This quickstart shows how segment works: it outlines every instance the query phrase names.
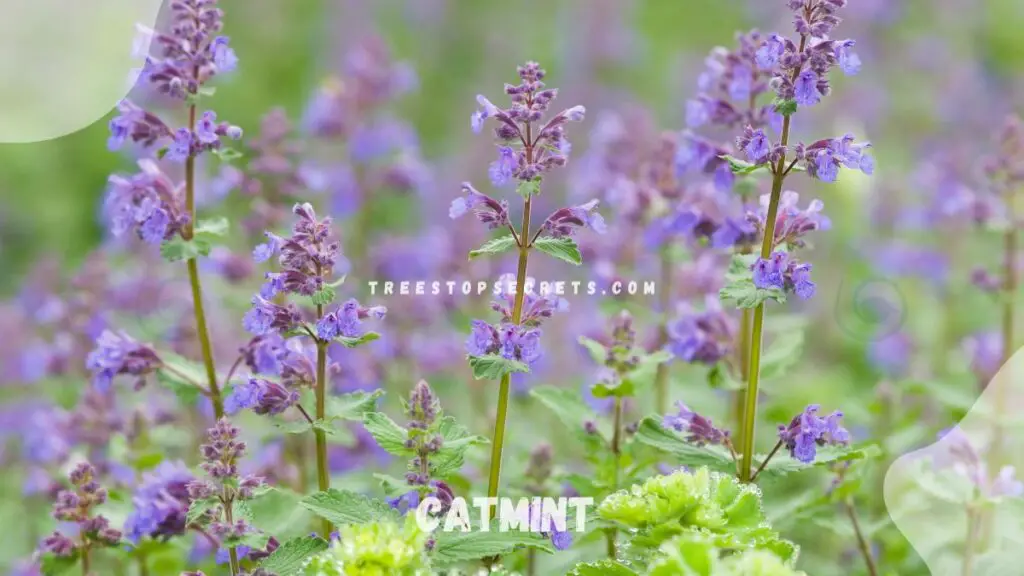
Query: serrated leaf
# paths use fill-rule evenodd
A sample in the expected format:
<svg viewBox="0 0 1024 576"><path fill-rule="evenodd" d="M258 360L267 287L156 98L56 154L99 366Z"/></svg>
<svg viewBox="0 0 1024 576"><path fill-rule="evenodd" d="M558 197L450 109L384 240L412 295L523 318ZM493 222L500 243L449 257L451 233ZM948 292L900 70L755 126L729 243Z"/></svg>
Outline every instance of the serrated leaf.
<svg viewBox="0 0 1024 576"><path fill-rule="evenodd" d="M438 432L444 440L441 449L431 460L431 471L433 475L442 478L461 469L466 451L473 446L490 444L489 440L484 437L470 434L467 428L457 423L453 417L445 416L438 425Z"/></svg>
<svg viewBox="0 0 1024 576"><path fill-rule="evenodd" d="M691 467L707 466L711 470L730 473L735 473L736 467L729 454L722 448L715 446L707 446L699 447L689 443L681 436L673 430L666 429L656 417L647 417L642 420L635 436L636 440L644 444L676 456L679 463Z"/></svg>
<svg viewBox="0 0 1024 576"><path fill-rule="evenodd" d="M516 190L519 195L525 200L534 195L539 194L541 179L538 177L528 181L520 181L517 185Z"/></svg>
<svg viewBox="0 0 1024 576"><path fill-rule="evenodd" d="M186 524L189 525L196 523L209 511L222 504L218 498L212 497L203 499L193 500L188 509L186 519Z"/></svg>
<svg viewBox="0 0 1024 576"><path fill-rule="evenodd" d="M162 257L169 262L176 262L184 260L190 260L209 255L211 248L210 244L206 239L194 238L189 242L180 237L175 237L169 240L166 240L161 244L160 251Z"/></svg>
<svg viewBox="0 0 1024 576"><path fill-rule="evenodd" d="M784 375L793 366L798 362L804 346L804 332L800 330L791 330L780 334L774 339L761 356L760 369L760 376L762 380L773 379Z"/></svg>
<svg viewBox="0 0 1024 576"><path fill-rule="evenodd" d="M164 366L157 370L158 381L169 389L185 404L192 404L201 396L202 391L196 384L206 382L206 373L203 366L171 352L162 350L158 352Z"/></svg>
<svg viewBox="0 0 1024 576"><path fill-rule="evenodd" d="M602 560L600 561L576 565L567 576L637 576L638 573L618 562L611 560Z"/></svg>
<svg viewBox="0 0 1024 576"><path fill-rule="evenodd" d="M555 551L549 540L537 533L513 530L501 532L495 524L489 531L476 530L465 532L458 531L446 532L438 532L433 555L434 562L440 566L508 554L520 547L530 548L550 553Z"/></svg>
<svg viewBox="0 0 1024 576"><path fill-rule="evenodd" d="M200 220L197 224L194 230L194 236L207 236L222 237L227 235L230 227L228 219L224 217L218 217L220 218Z"/></svg>
<svg viewBox="0 0 1024 576"><path fill-rule="evenodd" d="M793 99L785 99L776 97L772 103L773 109L782 116L790 116L796 112L798 108L797 102Z"/></svg>
<svg viewBox="0 0 1024 576"><path fill-rule="evenodd" d="M371 392L357 391L340 395L327 397L326 416L328 420L340 419L345 420L362 421L364 414L375 410L379 398L384 395L384 391L379 389Z"/></svg>
<svg viewBox="0 0 1024 576"><path fill-rule="evenodd" d="M754 164L729 155L722 155L721 158L727 162L731 170L735 175L742 176L749 175L760 170L765 170L769 167L767 163L758 164Z"/></svg>
<svg viewBox="0 0 1024 576"><path fill-rule="evenodd" d="M285 434L303 434L313 429L313 424L304 419L288 422L274 422L275 427Z"/></svg>
<svg viewBox="0 0 1024 576"><path fill-rule="evenodd" d="M721 300L734 302L738 308L755 308L768 300L774 300L783 304L786 300L786 293L778 288L766 289L757 288L754 284L751 267L757 261L757 256L752 254L735 254L726 275L726 284L720 289L719 296Z"/></svg>
<svg viewBox="0 0 1024 576"><path fill-rule="evenodd" d="M468 356L468 360L476 380L497 380L501 378L505 375L517 372L522 373L529 373L529 367L524 363L518 361L507 359L499 355L493 354L479 356Z"/></svg>
<svg viewBox="0 0 1024 576"><path fill-rule="evenodd" d="M336 298L336 290L331 285L325 285L322 289L316 292L310 297L311 301L314 306L325 306L330 304Z"/></svg>
<svg viewBox="0 0 1024 576"><path fill-rule="evenodd" d="M334 341L338 342L347 348L354 348L370 342L378 340L380 338L380 334L373 332L367 332L358 337L346 337L342 336L336 337Z"/></svg>
<svg viewBox="0 0 1024 576"><path fill-rule="evenodd" d="M559 259L574 265L578 265L582 264L582 256L578 247L574 240L569 237L562 237L556 238L547 236L543 236L536 239L532 245L533 248Z"/></svg>
<svg viewBox="0 0 1024 576"><path fill-rule="evenodd" d="M594 418L593 412L576 392L567 389L550 386L537 386L530 390L530 395L553 412L561 422L573 430L580 430L585 422Z"/></svg>
<svg viewBox="0 0 1024 576"><path fill-rule="evenodd" d="M592 395L597 398L621 397L619 398L631 397L635 395L636 389L632 380L628 379L623 379L614 385L602 382L592 385L591 390Z"/></svg>
<svg viewBox="0 0 1024 576"><path fill-rule="evenodd" d="M299 576L308 558L328 549L328 542L321 538L314 536L304 536L286 541L261 563L260 567L267 571L278 576Z"/></svg>
<svg viewBox="0 0 1024 576"><path fill-rule="evenodd" d="M52 553L43 554L40 559L40 571L45 576L61 576L71 573L71 571L78 564L79 554L76 549L70 556L58 556Z"/></svg>
<svg viewBox="0 0 1024 576"><path fill-rule="evenodd" d="M237 159L242 157L242 153L234 148L223 146L217 148L212 151L221 161L229 163Z"/></svg>
<svg viewBox="0 0 1024 576"><path fill-rule="evenodd" d="M409 491L410 487L407 481L403 479L399 479L389 475L384 474L374 473L373 477L379 481L384 492L385 496L391 497Z"/></svg>
<svg viewBox="0 0 1024 576"><path fill-rule="evenodd" d="M603 344L587 337L582 336L578 338L579 344L586 348L592 359L596 363L603 366L606 363L608 355L608 350Z"/></svg>
<svg viewBox="0 0 1024 576"><path fill-rule="evenodd" d="M794 459L781 451L769 462L758 476L758 479L783 476L792 473L812 468L826 467L835 463L878 458L882 453L880 447L874 443L859 447L845 446L826 446L818 449L814 463L804 463ZM761 455L755 460L762 461L767 455Z"/></svg>
<svg viewBox="0 0 1024 576"><path fill-rule="evenodd" d="M264 550L269 542L269 535L261 532L248 532L240 536L230 536L225 538L222 543L226 547L231 548L235 548L243 546L253 550Z"/></svg>
<svg viewBox="0 0 1024 576"><path fill-rule="evenodd" d="M486 242L479 248L469 252L469 259L472 260L480 256L504 253L516 246L515 238L510 234L501 237L492 239Z"/></svg>
<svg viewBox="0 0 1024 576"><path fill-rule="evenodd" d="M363 417L363 424L366 430L372 435L379 446L390 454L401 456L408 456L412 453L405 445L408 439L408 431L396 423L385 414L377 412L366 412Z"/></svg>
<svg viewBox="0 0 1024 576"><path fill-rule="evenodd" d="M263 493L247 501L252 525L282 540L286 538L308 534L308 528L312 521L312 515L304 508L298 505L303 496L286 488L268 486Z"/></svg>
<svg viewBox="0 0 1024 576"><path fill-rule="evenodd" d="M361 494L349 491L333 489L318 492L301 499L300 505L320 517L328 520L336 525L371 523L386 519L395 519L399 514L384 501L373 499Z"/></svg>

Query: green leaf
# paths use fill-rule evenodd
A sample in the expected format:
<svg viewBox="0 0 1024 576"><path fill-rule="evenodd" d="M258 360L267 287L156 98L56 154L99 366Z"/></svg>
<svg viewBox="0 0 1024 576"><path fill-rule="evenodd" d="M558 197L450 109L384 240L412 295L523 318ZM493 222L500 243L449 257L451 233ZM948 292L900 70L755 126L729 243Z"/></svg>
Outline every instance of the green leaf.
<svg viewBox="0 0 1024 576"><path fill-rule="evenodd" d="M164 455L162 451L155 450L149 452L141 453L133 459L132 465L135 470L140 471L148 470L157 467L164 459Z"/></svg>
<svg viewBox="0 0 1024 576"><path fill-rule="evenodd" d="M229 221L224 217L220 217L215 219L201 220L198 222L194 230L194 236L207 238L214 237L222 237L226 236L229 230Z"/></svg>
<svg viewBox="0 0 1024 576"><path fill-rule="evenodd" d="M469 253L469 259L472 260L479 256L497 254L503 253L511 249L516 246L515 238L511 234L492 239L483 244L480 248L473 250Z"/></svg>
<svg viewBox="0 0 1024 576"><path fill-rule="evenodd" d="M729 164L730 168L735 175L742 176L749 175L760 170L764 170L768 168L768 163L754 164L729 155L719 156Z"/></svg>
<svg viewBox="0 0 1024 576"><path fill-rule="evenodd" d="M558 259L576 265L582 264L582 256L578 247L574 240L568 237L563 237L557 238L546 236L538 237L531 246Z"/></svg>
<svg viewBox="0 0 1024 576"><path fill-rule="evenodd" d="M409 491L410 487L406 480L396 478L390 475L375 473L373 475L375 479L379 480L385 496L391 497L398 494L402 494Z"/></svg>
<svg viewBox="0 0 1024 576"><path fill-rule="evenodd" d="M316 292L310 297L313 305L316 306L325 306L330 304L336 298L336 293L335 288L329 285L325 285L322 289Z"/></svg>
<svg viewBox="0 0 1024 576"><path fill-rule="evenodd" d="M200 257L209 255L211 248L209 242L194 237L192 241L187 241L177 236L163 242L160 249L161 256L168 262L173 262L196 259Z"/></svg>
<svg viewBox="0 0 1024 576"><path fill-rule="evenodd" d="M335 420L340 419L345 420L362 421L365 413L375 410L379 398L384 395L384 391L379 389L371 392L358 391L336 396L327 396L326 416L328 420Z"/></svg>
<svg viewBox="0 0 1024 576"><path fill-rule="evenodd" d="M638 573L627 567L613 560L602 560L595 562L577 564L567 576L637 576Z"/></svg>
<svg viewBox="0 0 1024 576"><path fill-rule="evenodd" d="M232 548L243 546L247 547L253 550L264 550L269 542L269 535L261 532L248 532L239 536L230 536L225 538L222 543L227 547Z"/></svg>
<svg viewBox="0 0 1024 576"><path fill-rule="evenodd" d="M299 576L309 558L328 549L328 542L318 536L304 536L286 541L261 563L260 567L277 576Z"/></svg>
<svg viewBox="0 0 1024 576"><path fill-rule="evenodd" d="M354 348L370 342L378 340L381 336L375 332L367 332L356 338L340 336L335 338L335 341L340 343L347 348Z"/></svg>
<svg viewBox="0 0 1024 576"><path fill-rule="evenodd" d="M412 453L405 445L408 438L408 431L397 424L385 414L377 412L366 412L363 417L363 424L366 430L372 435L379 446L390 454L401 456L408 456Z"/></svg>
<svg viewBox="0 0 1024 576"><path fill-rule="evenodd" d="M582 336L578 340L579 344L586 348L594 362L600 365L604 365L607 361L608 353L607 348L602 344L592 339Z"/></svg>
<svg viewBox="0 0 1024 576"><path fill-rule="evenodd" d="M878 458L882 453L880 447L874 443L859 447L845 446L826 446L818 449L814 463L804 463L790 457L781 451L768 463L759 475L758 479L765 478L778 477L808 469L827 467L836 463ZM762 461L767 455L761 455L755 460Z"/></svg>
<svg viewBox="0 0 1024 576"><path fill-rule="evenodd" d="M397 519L398 513L385 502L378 500L350 491L334 489L329 490L315 493L301 499L300 505L318 516L338 525L371 523L386 519Z"/></svg>
<svg viewBox="0 0 1024 576"><path fill-rule="evenodd" d="M202 519L207 512L221 505L220 499L214 497L202 499L193 500L190 505L187 512L186 523L189 525L196 523Z"/></svg>
<svg viewBox="0 0 1024 576"><path fill-rule="evenodd" d="M504 375L516 372L523 373L529 373L529 367L524 363L517 361L507 359L499 355L493 354L479 356L468 356L469 363L473 371L474 377L478 380L496 380L502 378Z"/></svg>
<svg viewBox="0 0 1024 576"><path fill-rule="evenodd" d="M52 553L43 554L40 559L40 570L44 576L61 576L71 573L71 571L78 564L79 554L76 549L70 556L58 556Z"/></svg>
<svg viewBox="0 0 1024 576"><path fill-rule="evenodd" d="M576 392L572 390L550 386L538 386L530 389L530 395L553 412L561 422L573 430L580 430L586 421L595 419L593 412Z"/></svg>
<svg viewBox="0 0 1024 576"><path fill-rule="evenodd" d="M229 163L237 159L242 157L242 153L232 147L222 146L211 151L222 161Z"/></svg>
<svg viewBox="0 0 1024 576"><path fill-rule="evenodd" d="M311 423L304 419L300 420L287 422L274 422L275 427L285 434L303 434L310 431L313 427Z"/></svg>
<svg viewBox="0 0 1024 576"><path fill-rule="evenodd" d="M699 447L686 442L684 438L673 430L666 429L657 418L648 416L641 421L635 437L639 442L675 456L679 459L679 463L692 467L706 466L710 469L722 472L735 473L735 464L728 453L720 447L714 446Z"/></svg>
<svg viewBox="0 0 1024 576"><path fill-rule="evenodd" d="M773 109L782 116L790 116L796 112L798 108L797 102L793 99L785 99L777 97L772 102Z"/></svg>
<svg viewBox="0 0 1024 576"><path fill-rule="evenodd" d="M540 190L541 178L537 177L528 181L520 181L516 189L517 193L525 200L530 198L531 196L539 194Z"/></svg>
<svg viewBox="0 0 1024 576"><path fill-rule="evenodd" d="M287 488L275 487L267 487L265 492L247 501L252 525L282 540L286 538L300 536L308 534L308 528L312 521L312 515L304 508L298 505L303 496Z"/></svg>
<svg viewBox="0 0 1024 576"><path fill-rule="evenodd" d="M442 478L460 470L464 462L464 456L467 450L474 446L490 444L489 438L470 434L467 428L457 423L453 417L446 416L438 423L438 432L444 440L440 451L431 458L431 469L432 475Z"/></svg>
<svg viewBox="0 0 1024 576"><path fill-rule="evenodd" d="M780 334L773 340L761 357L760 370L760 376L762 380L773 379L784 375L799 360L804 344L804 332L800 330L791 330Z"/></svg>
<svg viewBox="0 0 1024 576"><path fill-rule="evenodd" d="M554 549L549 540L537 533L513 530L502 532L498 531L497 525L493 525L489 531L476 530L465 532L457 531L437 533L433 556L435 563L441 566L507 554L520 547L532 548L553 554Z"/></svg>
<svg viewBox="0 0 1024 576"><path fill-rule="evenodd" d="M158 352L164 366L157 370L158 381L172 391L183 403L188 404L194 403L201 395L201 389L196 385L206 382L207 377L204 367L200 364L187 359L171 352L162 350Z"/></svg>

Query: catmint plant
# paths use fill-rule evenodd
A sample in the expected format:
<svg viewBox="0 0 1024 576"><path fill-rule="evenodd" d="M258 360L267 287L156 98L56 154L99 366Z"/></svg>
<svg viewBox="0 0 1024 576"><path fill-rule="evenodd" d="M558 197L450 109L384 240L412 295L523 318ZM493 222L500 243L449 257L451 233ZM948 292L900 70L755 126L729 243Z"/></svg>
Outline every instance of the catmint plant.
<svg viewBox="0 0 1024 576"><path fill-rule="evenodd" d="M214 76L231 72L237 67L238 60L226 36L221 35L223 15L215 0L176 0L170 4L172 18L169 30L162 32L141 28L141 45L155 44L155 53L147 56L138 79L170 98L182 101L187 111L187 125L175 128L154 114L125 99L118 106L119 115L110 121L109 147L116 150L129 140L148 150L158 149L157 155L167 162L184 165L184 181L179 183L166 174L154 159L145 158L139 161L141 171L131 176L112 175L105 204L112 232L117 237L131 230L147 243L161 245L161 251L168 260L186 260L192 295L197 335L200 343L207 380L207 391L217 417L224 416L223 402L210 340L197 261L197 256L209 254L211 238L222 234L226 222L204 223L196 220L196 159L206 153L215 153L224 157L229 154L223 139L239 140L242 135L241 129L218 119L214 110L199 111L200 98L213 93L209 83Z"/></svg>
<svg viewBox="0 0 1024 576"><path fill-rule="evenodd" d="M590 228L599 233L605 232L605 222L597 210L598 200L557 210L538 226L532 225L533 197L541 192L543 177L553 170L566 164L571 146L564 133L568 122L581 122L586 114L583 106L574 106L545 119L546 114L559 91L544 86L545 71L534 61L518 68L520 83L516 85L506 84L505 91L511 102L507 108L500 108L480 94L476 99L481 108L472 115L470 124L474 132L480 133L488 121L495 125L492 134L497 142L498 157L490 166L488 172L492 185L499 188L515 183L516 191L523 201L522 220L518 229L511 223L509 201L495 199L477 190L468 182L462 185L463 195L452 202L449 212L450 218L458 218L470 212L490 229L508 229L509 234L489 241L469 257L498 254L515 248L519 253L514 289L507 289L512 295L512 305L498 325L476 320L467 347L470 364L477 379L500 379L499 395L489 471L488 496L495 497L498 491L512 372L529 372L529 365L540 356L538 318L530 325L525 317L527 268L531 249L536 249L573 264L580 264L582 259L572 236L579 228Z"/></svg>
<svg viewBox="0 0 1024 576"><path fill-rule="evenodd" d="M72 488L58 491L53 509L53 517L57 520L75 525L77 535L69 536L57 530L40 543L40 551L45 554L43 561L44 569L54 571L80 563L83 576L91 575L92 556L95 550L116 547L121 543L123 533L111 527L109 521L104 515L97 512L96 508L108 500L108 492L96 481L96 470L91 464L84 462L75 466L69 475Z"/></svg>
<svg viewBox="0 0 1024 576"><path fill-rule="evenodd" d="M875 164L867 152L869 144L857 143L852 135L817 141L811 144L790 144L791 117L801 108L817 105L831 90L827 75L836 66L848 75L859 71L860 61L853 51L854 41L829 39L840 20L837 14L846 4L845 0L790 0L786 5L794 13L795 40L774 34L764 39L755 50L757 69L771 73L769 84L775 94L774 111L784 116L777 140L773 140L765 128L747 125L736 141L736 148L744 154L746 161L727 158L735 173L749 174L764 170L772 175L772 191L762 201L763 209L756 221L761 238L761 249L756 258L735 257L727 286L722 289L722 297L734 301L742 308L753 308L748 375L742 429L740 478L748 482L753 478L754 437L759 390L762 338L766 300L784 301L788 292L805 299L813 296L815 287L810 275L811 265L794 257L792 249L800 246L803 233L824 227L816 215L820 210L820 202L814 202L805 210L797 209L795 192L783 194L784 181L796 169L803 169L816 180L834 182L843 168L872 173Z"/></svg>
<svg viewBox="0 0 1024 576"><path fill-rule="evenodd" d="M240 574L240 558L254 550L266 550L271 553L277 544L253 527L244 517L239 516L242 502L253 497L255 492L263 486L263 479L255 476L244 476L240 474L238 465L246 450L246 444L238 439L239 430L226 419L221 419L208 432L207 443L201 446L203 461L200 465L209 478L205 480L194 479L187 484L188 495L192 502L188 510L189 520L206 531L224 548L228 549L229 563L232 576Z"/></svg>
<svg viewBox="0 0 1024 576"><path fill-rule="evenodd" d="M327 441L328 349L334 341L350 348L375 340L379 335L365 330L363 323L368 319L382 320L387 312L385 307L363 307L354 298L328 312L344 277L336 278L335 269L341 257L340 244L333 235L331 217L319 218L310 203L294 205L295 222L289 237L281 237L272 232L266 232L266 242L254 248L253 257L257 262L265 262L276 256L281 271L267 272L265 283L251 301L252 306L242 319L245 329L257 337L243 354L254 363L264 363L260 369L278 373L279 382L256 376L234 390L227 404L234 409L250 408L261 414L278 414L292 406L296 406L315 434L318 487L323 492L330 487ZM305 297L315 309L313 320L307 323L299 306L281 299L288 295ZM315 398L315 412L311 416L299 402L299 392L303 387L312 388ZM331 531L330 523L325 520L322 535L327 536ZM312 342L299 340L289 347L282 341L307 338Z"/></svg>

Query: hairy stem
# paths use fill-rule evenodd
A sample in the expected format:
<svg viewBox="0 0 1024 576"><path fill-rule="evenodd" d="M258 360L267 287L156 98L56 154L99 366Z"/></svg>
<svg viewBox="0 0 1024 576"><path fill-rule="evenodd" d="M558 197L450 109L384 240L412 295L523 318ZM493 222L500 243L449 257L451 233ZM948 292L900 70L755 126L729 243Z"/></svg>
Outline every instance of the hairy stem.
<svg viewBox="0 0 1024 576"><path fill-rule="evenodd" d="M668 340L668 331L667 324L669 320L669 308L671 304L672 282L672 272L670 259L667 249L662 249L660 263L660 277L661 289L659 293L659 309L662 316L658 334L658 348L664 347ZM666 414L669 409L668 370L669 363L659 363L656 370L655 380L656 398L656 409L658 414Z"/></svg>
<svg viewBox="0 0 1024 576"><path fill-rule="evenodd" d="M857 539L860 552L863 557L870 576L877 576L878 574L874 559L871 552L870 546L862 531L852 498L847 498L844 504L849 517Z"/></svg>
<svg viewBox="0 0 1024 576"><path fill-rule="evenodd" d="M224 415L223 400L218 386L215 366L202 297L202 291L196 259L192 258L187 261L187 266L191 288L197 335L199 340L209 387L209 393L216 418L220 420ZM185 240L191 240L194 232L194 223L196 219L195 200L195 159L194 154L190 153L185 163L185 192L186 210L189 215L189 220L182 230L182 235ZM194 132L196 121L196 106L192 104L189 108L189 130Z"/></svg>
<svg viewBox="0 0 1024 576"><path fill-rule="evenodd" d="M318 422L326 418L326 381L327 343L317 339L317 366L316 387L315 391L316 401L315 415ZM318 486L319 491L327 491L330 486L330 478L328 466L326 432L319 428L314 428L316 451ZM322 522L322 537L329 540L330 534L333 529L331 522L325 519ZM323 305L317 305L317 318L323 318Z"/></svg>
<svg viewBox="0 0 1024 576"><path fill-rule="evenodd" d="M510 374L504 374L500 382L498 404L493 437L488 486L488 497L497 497L500 480L501 461L510 391ZM528 258L530 246L524 242L519 248L519 255L516 282L516 290L513 309L512 322L517 325L520 323L524 297ZM529 238L532 196L525 201L520 238Z"/></svg>
<svg viewBox="0 0 1024 576"><path fill-rule="evenodd" d="M232 576L238 576L240 569L236 548L231 546L228 550L229 554L229 563ZM225 523L229 526L233 525L233 502L229 499L225 499L224 504Z"/></svg>
<svg viewBox="0 0 1024 576"><path fill-rule="evenodd" d="M740 372L741 381L745 386L749 381L749 369L750 355L749 351L751 326L751 313L749 309L742 309L740 329L737 339L737 360ZM745 392L742 388L733 392L733 411L732 415L736 430L742 430L745 406ZM742 434L736 437L735 449L740 452L745 452Z"/></svg>

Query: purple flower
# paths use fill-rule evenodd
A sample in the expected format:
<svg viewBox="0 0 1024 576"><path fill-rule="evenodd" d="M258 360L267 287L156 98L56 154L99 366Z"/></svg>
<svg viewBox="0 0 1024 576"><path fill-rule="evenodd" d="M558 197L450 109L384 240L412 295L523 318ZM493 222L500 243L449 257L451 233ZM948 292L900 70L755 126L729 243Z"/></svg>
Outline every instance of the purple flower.
<svg viewBox="0 0 1024 576"><path fill-rule="evenodd" d="M200 143L209 145L218 142L219 138L217 133L218 125L216 118L216 113L212 111L205 111L202 115L197 124L195 134L196 138Z"/></svg>
<svg viewBox="0 0 1024 576"><path fill-rule="evenodd" d="M683 402L678 401L676 405L678 413L665 415L662 422L664 428L687 433L686 441L700 446L707 445L719 445L728 440L730 435L728 431L716 428L713 424L711 419L706 418L692 411Z"/></svg>
<svg viewBox="0 0 1024 576"><path fill-rule="evenodd" d="M706 124L710 121L711 115L709 108L708 102L702 99L692 99L687 101L686 106L686 123L689 128L697 128Z"/></svg>
<svg viewBox="0 0 1024 576"><path fill-rule="evenodd" d="M114 377L121 374L126 374L138 377L136 383L137 388L144 384L144 377L159 368L162 362L153 349L136 341L124 332L115 333L106 329L96 340L96 347L87 356L86 367L93 375L93 384L101 391L108 390Z"/></svg>
<svg viewBox="0 0 1024 576"><path fill-rule="evenodd" d="M270 232L265 232L265 236L267 241L256 246L253 251L253 260L259 264L268 260L280 250L283 239L276 235Z"/></svg>
<svg viewBox="0 0 1024 576"><path fill-rule="evenodd" d="M503 227L509 223L508 204L504 201L500 202L478 191L468 182L463 182L461 191L466 195L453 201L449 209L449 215L450 219L457 219L472 210L478 220L488 225L488 228L493 229Z"/></svg>
<svg viewBox="0 0 1024 576"><path fill-rule="evenodd" d="M596 199L581 205L569 208L563 208L556 211L549 216L543 224L543 228L552 236L556 238L572 235L579 228L589 228L600 234L604 234L608 229L602 216L596 211L600 201Z"/></svg>
<svg viewBox="0 0 1024 576"><path fill-rule="evenodd" d="M250 378L247 382L237 385L225 400L225 411L232 414L244 409L251 409L257 414L268 414L273 415L280 414L299 401L298 392L287 388L279 383L260 378Z"/></svg>
<svg viewBox="0 0 1024 576"><path fill-rule="evenodd" d="M794 88L794 97L798 105L805 106L812 106L820 101L822 95L818 88L818 75L812 70L807 69L800 73L796 80Z"/></svg>
<svg viewBox="0 0 1024 576"><path fill-rule="evenodd" d="M746 64L738 64L732 68L732 78L729 83L728 90L729 96L734 100L741 101L749 99L752 90L753 72Z"/></svg>
<svg viewBox="0 0 1024 576"><path fill-rule="evenodd" d="M363 335L362 324L361 320L372 316L379 321L386 315L386 307L379 307L363 308L356 299L350 299L336 310L327 314L319 320L316 326L318 337L324 340L332 340L337 337L352 338L357 338Z"/></svg>
<svg viewBox="0 0 1024 576"><path fill-rule="evenodd" d="M758 66L763 70L770 70L776 66L784 52L785 46L782 38L776 34L772 34L757 51L755 55L755 59Z"/></svg>
<svg viewBox="0 0 1024 576"><path fill-rule="evenodd" d="M856 44L854 40L845 40L836 44L835 51L835 56L838 64L842 71L847 75L856 75L860 70L862 64L858 55L852 51L852 47Z"/></svg>
<svg viewBox="0 0 1024 576"><path fill-rule="evenodd" d="M489 176L491 181L494 186L499 187L506 185L512 178L515 170L518 165L518 161L515 153L512 148L505 146L498 146L498 159L489 166Z"/></svg>
<svg viewBox="0 0 1024 576"><path fill-rule="evenodd" d="M496 116L499 112L498 108L482 95L478 94L476 98L477 102L482 109L475 112L471 117L471 127L475 133L480 133L482 129L484 121L488 118Z"/></svg>
<svg viewBox="0 0 1024 576"><path fill-rule="evenodd" d="M831 149L820 150L815 159L815 175L821 180L825 182L836 182L839 170L839 165Z"/></svg>
<svg viewBox="0 0 1024 576"><path fill-rule="evenodd" d="M217 36L211 44L212 57L213 63L219 73L228 73L234 71L237 67L238 59L234 51L229 45L229 39L224 36Z"/></svg>
<svg viewBox="0 0 1024 576"><path fill-rule="evenodd" d="M758 258L753 267L753 282L756 287L762 289L776 289L783 290L785 286L785 276L786 266L788 261L786 253L782 252L775 252L768 258Z"/></svg>
<svg viewBox="0 0 1024 576"><path fill-rule="evenodd" d="M173 142L168 146L165 158L169 161L177 163L182 163L186 161L192 153L193 134L186 128L181 128L175 133Z"/></svg>
<svg viewBox="0 0 1024 576"><path fill-rule="evenodd" d="M841 411L836 411L824 419L817 416L819 405L809 405L786 426L779 425L779 437L784 446L790 453L793 458L808 464L814 461L818 446L848 444L850 440L849 433L839 424L843 415Z"/></svg>
<svg viewBox="0 0 1024 576"><path fill-rule="evenodd" d="M167 538L185 533L186 521L190 500L187 485L195 479L185 464L179 461L165 461L152 470L143 474L142 481L136 489L132 499L133 510L125 522L124 531L126 536L136 544L144 537L148 536L155 539Z"/></svg>
<svg viewBox="0 0 1024 576"><path fill-rule="evenodd" d="M167 236L170 225L170 218L166 211L157 207L151 213L147 219L143 222L139 228L139 236L146 242L152 244L159 244L163 242Z"/></svg>
<svg viewBox="0 0 1024 576"><path fill-rule="evenodd" d="M497 331L489 324L482 320L474 319L471 323L471 329L470 334L466 342L466 349L468 354L472 356L481 356L494 353L497 348Z"/></svg>
<svg viewBox="0 0 1024 576"><path fill-rule="evenodd" d="M687 311L666 326L669 338L668 349L677 357L686 362L714 365L731 353L735 329L731 320L718 306L704 311Z"/></svg>
<svg viewBox="0 0 1024 576"><path fill-rule="evenodd" d="M755 164L760 164L766 161L768 156L771 151L769 142L763 129L756 129L753 133L749 142L744 149L748 159Z"/></svg>
<svg viewBox="0 0 1024 576"><path fill-rule="evenodd" d="M806 300L810 298L815 294L816 286L814 282L810 280L810 271L812 267L810 263L803 263L793 267L791 273L791 281L793 285L793 291L802 299Z"/></svg>

